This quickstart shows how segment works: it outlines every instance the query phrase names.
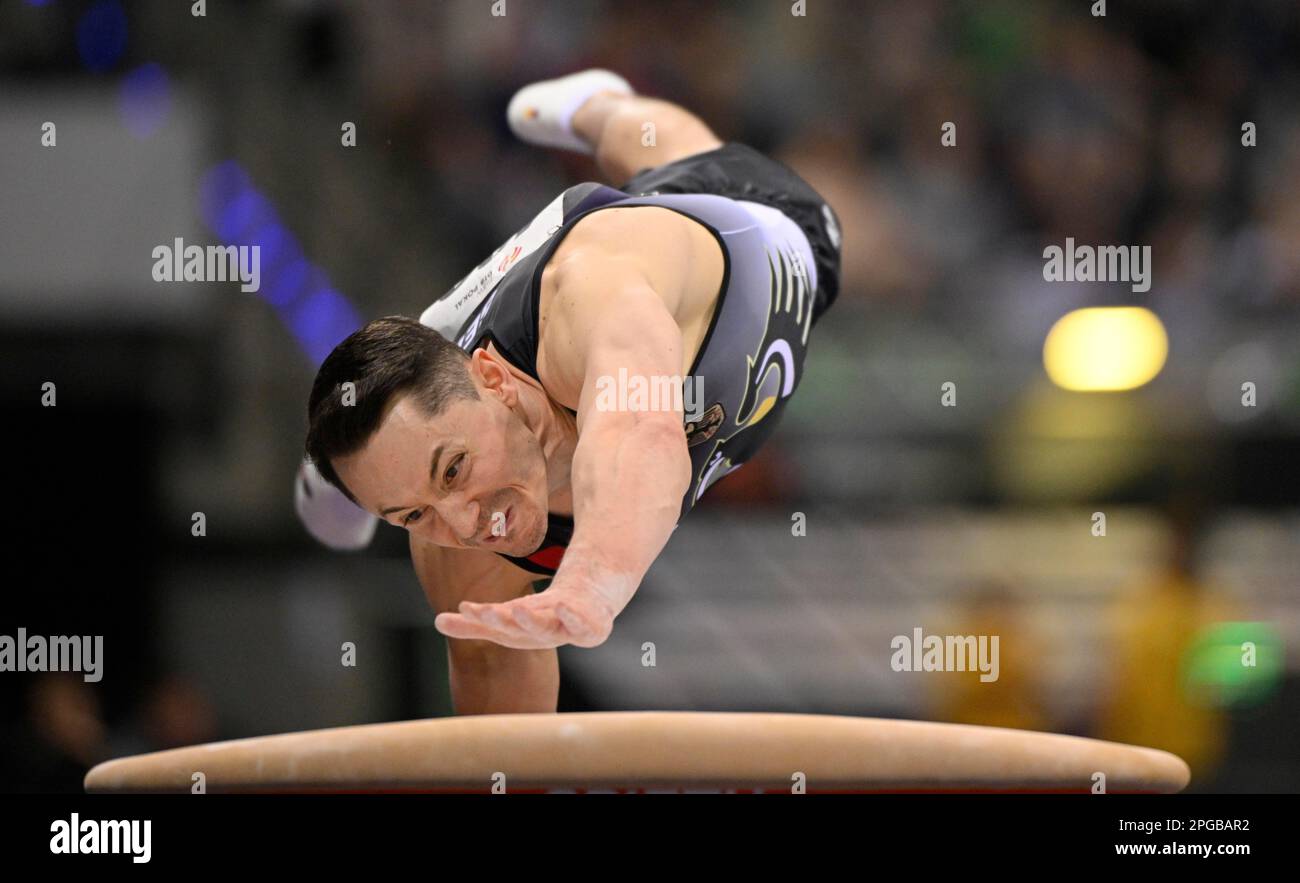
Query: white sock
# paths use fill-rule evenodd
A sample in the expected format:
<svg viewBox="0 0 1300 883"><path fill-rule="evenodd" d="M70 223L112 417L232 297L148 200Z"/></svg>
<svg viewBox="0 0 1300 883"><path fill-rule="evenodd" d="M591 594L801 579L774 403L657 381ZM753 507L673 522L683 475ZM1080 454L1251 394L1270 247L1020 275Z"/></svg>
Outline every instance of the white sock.
<svg viewBox="0 0 1300 883"><path fill-rule="evenodd" d="M590 98L598 92L611 91L632 95L634 91L624 78L607 70L591 69L555 79L537 82L524 87L517 92L510 101L507 112L508 122L512 130L521 140L542 146L565 149L590 155L595 149L572 130L571 123L574 113Z"/></svg>

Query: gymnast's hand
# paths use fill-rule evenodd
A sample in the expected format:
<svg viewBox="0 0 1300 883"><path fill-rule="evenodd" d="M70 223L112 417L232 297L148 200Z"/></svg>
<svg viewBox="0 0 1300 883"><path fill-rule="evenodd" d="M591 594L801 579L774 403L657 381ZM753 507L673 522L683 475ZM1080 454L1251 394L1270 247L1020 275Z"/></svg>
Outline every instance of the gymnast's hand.
<svg viewBox="0 0 1300 883"><path fill-rule="evenodd" d="M460 602L457 613L441 613L435 619L435 627L443 634L453 638L487 640L515 649L546 649L568 644L586 648L596 647L605 642L611 633L614 619L623 606L609 586L597 586L594 581L561 568L548 588L542 592L501 603Z"/></svg>

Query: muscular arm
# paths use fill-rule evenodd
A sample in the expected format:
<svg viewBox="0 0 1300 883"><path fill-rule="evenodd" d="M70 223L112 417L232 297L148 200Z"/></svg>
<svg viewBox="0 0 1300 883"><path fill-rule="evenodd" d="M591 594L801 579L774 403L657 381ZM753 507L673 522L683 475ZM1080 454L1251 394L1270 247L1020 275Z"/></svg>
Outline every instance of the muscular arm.
<svg viewBox="0 0 1300 883"><path fill-rule="evenodd" d="M556 649L513 649L491 641L447 637L451 698L456 714L556 712L560 678ZM495 555L479 551L450 549L423 542L411 535L411 558L425 595L436 612L454 612L462 600L485 603L502 602L530 595L537 576L523 571Z"/></svg>
<svg viewBox="0 0 1300 883"><path fill-rule="evenodd" d="M612 606L615 617L625 607L675 527L691 474L680 400L649 402L655 410L626 410L616 395L619 375L665 390L680 389L683 344L680 328L638 262L598 251L577 254L559 268L555 302L544 336L566 345L553 347L548 366L556 377L581 378L577 422L579 437L572 464L575 531L555 579L558 585L575 579L598 590Z"/></svg>
<svg viewBox="0 0 1300 883"><path fill-rule="evenodd" d="M633 410L607 394L611 384L638 382L679 390L687 354L677 312L688 321L702 290L716 290L722 275L722 252L707 231L663 208L641 207L595 212L601 223L580 222L544 273L537 362L539 377L552 400L577 410L578 439L570 473L576 528L551 586L544 593L503 603L462 605L459 616L440 617L439 629L515 647L598 646L609 637L615 617L624 609L674 529L692 475L683 424L682 403L677 396Z"/></svg>

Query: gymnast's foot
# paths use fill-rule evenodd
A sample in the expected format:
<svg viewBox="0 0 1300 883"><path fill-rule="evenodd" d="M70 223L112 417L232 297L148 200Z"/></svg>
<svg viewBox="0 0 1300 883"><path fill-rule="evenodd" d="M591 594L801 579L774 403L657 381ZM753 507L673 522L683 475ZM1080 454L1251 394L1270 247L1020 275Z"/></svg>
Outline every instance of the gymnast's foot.
<svg viewBox="0 0 1300 883"><path fill-rule="evenodd" d="M508 105L507 116L510 127L521 140L541 146L559 148L591 155L595 147L572 129L572 119L576 111L589 99L599 93L636 94L624 78L607 70L591 69L555 79L537 82L524 87L515 94Z"/></svg>

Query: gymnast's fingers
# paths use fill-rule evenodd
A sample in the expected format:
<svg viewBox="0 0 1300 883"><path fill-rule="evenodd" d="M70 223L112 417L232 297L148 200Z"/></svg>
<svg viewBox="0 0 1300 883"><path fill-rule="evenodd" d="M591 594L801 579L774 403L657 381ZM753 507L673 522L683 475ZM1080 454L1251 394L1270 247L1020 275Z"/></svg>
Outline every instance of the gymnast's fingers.
<svg viewBox="0 0 1300 883"><path fill-rule="evenodd" d="M531 637L543 642L545 646L555 646L567 642L568 638L564 624L556 614L554 600L537 595L494 604L475 604L469 608L462 604L462 611L495 628L516 634L520 638Z"/></svg>
<svg viewBox="0 0 1300 883"><path fill-rule="evenodd" d="M453 638L490 641L514 649L541 649L551 645L546 642L524 634L519 629L511 630L495 628L470 619L458 613L441 613L435 619L435 627L446 636Z"/></svg>
<svg viewBox="0 0 1300 883"><path fill-rule="evenodd" d="M482 637L510 647L521 649L539 649L557 646L567 641L562 624L548 611L530 611L534 628L527 627L515 619L512 612L520 606L515 602L500 604L480 604L469 602L461 602L460 613L468 622L483 628Z"/></svg>
<svg viewBox="0 0 1300 883"><path fill-rule="evenodd" d="M526 604L510 605L509 612L516 624L535 637L543 637L563 631L562 624L546 611L536 611Z"/></svg>
<svg viewBox="0 0 1300 883"><path fill-rule="evenodd" d="M507 630L512 626L499 610L500 604L486 604L464 601L458 607L458 612L471 620L497 630Z"/></svg>

